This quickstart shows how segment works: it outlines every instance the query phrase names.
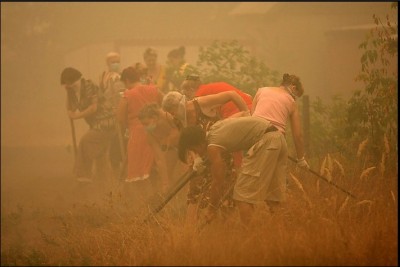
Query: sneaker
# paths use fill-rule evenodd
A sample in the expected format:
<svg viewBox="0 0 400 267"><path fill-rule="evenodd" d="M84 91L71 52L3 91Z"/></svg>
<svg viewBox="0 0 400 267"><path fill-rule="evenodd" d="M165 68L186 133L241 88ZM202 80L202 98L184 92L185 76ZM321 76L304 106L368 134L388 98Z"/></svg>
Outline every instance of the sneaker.
<svg viewBox="0 0 400 267"><path fill-rule="evenodd" d="M135 177L127 178L126 177L125 182L130 183L138 181L146 180L149 176L148 174L146 175L144 175L140 177Z"/></svg>
<svg viewBox="0 0 400 267"><path fill-rule="evenodd" d="M92 183L93 181L92 179L85 177L78 177L77 180L78 182L85 183Z"/></svg>
<svg viewBox="0 0 400 267"><path fill-rule="evenodd" d="M127 178L126 177L125 182L129 183L137 181L137 179L133 178Z"/></svg>

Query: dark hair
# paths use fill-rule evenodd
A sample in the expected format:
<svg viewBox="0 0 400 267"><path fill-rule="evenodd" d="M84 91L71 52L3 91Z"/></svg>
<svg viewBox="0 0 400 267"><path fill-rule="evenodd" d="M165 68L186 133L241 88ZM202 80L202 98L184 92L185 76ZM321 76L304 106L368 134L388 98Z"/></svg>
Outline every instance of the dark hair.
<svg viewBox="0 0 400 267"><path fill-rule="evenodd" d="M129 80L127 81L134 82L139 81L142 74L142 71L138 68L136 68L131 66L126 68L122 71L120 80L123 81L123 82Z"/></svg>
<svg viewBox="0 0 400 267"><path fill-rule="evenodd" d="M200 79L200 76L195 74L190 74L192 75L187 75L186 79L182 82L180 90L184 92L188 90L193 89L197 90L202 83Z"/></svg>
<svg viewBox="0 0 400 267"><path fill-rule="evenodd" d="M186 163L186 161L187 151L194 146L201 144L206 142L206 134L202 127L198 125L194 126L190 126L182 129L181 133L180 134L178 145L178 156L181 161L185 163Z"/></svg>
<svg viewBox="0 0 400 267"><path fill-rule="evenodd" d="M76 69L71 67L68 67L64 69L61 74L61 80L60 78L61 84L61 85L74 83L75 82L81 78L82 76L81 72Z"/></svg>
<svg viewBox="0 0 400 267"><path fill-rule="evenodd" d="M145 58L149 56L157 56L157 51L154 49L150 47L146 49L143 55L143 58Z"/></svg>
<svg viewBox="0 0 400 267"><path fill-rule="evenodd" d="M138 118L140 120L142 120L153 116L158 117L159 115L159 110L160 108L158 104L156 103L149 103L151 104L147 104L139 111Z"/></svg>
<svg viewBox="0 0 400 267"><path fill-rule="evenodd" d="M185 54L185 48L186 47L182 46L176 49L171 50L168 54L168 58L172 57L173 58L181 57L183 58Z"/></svg>
<svg viewBox="0 0 400 267"><path fill-rule="evenodd" d="M147 76L148 68L143 64L140 62L138 62L136 63L134 68L139 72L141 76Z"/></svg>
<svg viewBox="0 0 400 267"><path fill-rule="evenodd" d="M288 73L284 73L286 74L283 74L283 78L281 84L281 85L285 86L292 85L296 86L296 87L300 94L301 97L302 93L303 95L304 89L301 82L299 77L295 75L289 75Z"/></svg>

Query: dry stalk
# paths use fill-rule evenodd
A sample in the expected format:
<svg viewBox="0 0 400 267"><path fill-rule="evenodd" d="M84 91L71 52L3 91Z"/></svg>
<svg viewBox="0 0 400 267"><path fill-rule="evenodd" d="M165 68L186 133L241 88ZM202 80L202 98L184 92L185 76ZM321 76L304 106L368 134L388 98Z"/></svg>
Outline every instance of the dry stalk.
<svg viewBox="0 0 400 267"><path fill-rule="evenodd" d="M374 166L372 167L370 167L366 169L362 172L360 176L360 180L362 180L369 175L372 170L376 169L376 167Z"/></svg>
<svg viewBox="0 0 400 267"><path fill-rule="evenodd" d="M368 204L368 214L372 213L371 212L371 207L373 202L369 200L364 200L359 202L355 205L357 206L361 206L367 204Z"/></svg>
<svg viewBox="0 0 400 267"><path fill-rule="evenodd" d="M293 180L298 187L303 193L304 197L308 204L311 209L312 205L312 204L308 196L299 180L291 173L290 174Z"/></svg>
<svg viewBox="0 0 400 267"><path fill-rule="evenodd" d="M342 205L341 205L339 209L338 214L341 214L347 205L348 203L349 197L347 196L345 200Z"/></svg>
<svg viewBox="0 0 400 267"><path fill-rule="evenodd" d="M325 168L326 162L326 157L324 157L324 159L321 165L320 171L320 175L324 175Z"/></svg>
<svg viewBox="0 0 400 267"><path fill-rule="evenodd" d="M342 165L343 164L339 164L341 163L335 159L334 161L338 167L342 176L346 175L345 174L344 169Z"/></svg>
<svg viewBox="0 0 400 267"><path fill-rule="evenodd" d="M392 190L391 191L390 190L393 201L395 205L397 204L395 195L394 194Z"/></svg>
<svg viewBox="0 0 400 267"><path fill-rule="evenodd" d="M383 178L384 172L385 174L385 169L386 155L385 153L382 153L381 161L379 165L380 172Z"/></svg>
<svg viewBox="0 0 400 267"><path fill-rule="evenodd" d="M329 181L333 180L332 179L332 175L330 169L326 168L325 167L326 176Z"/></svg>
<svg viewBox="0 0 400 267"><path fill-rule="evenodd" d="M390 147L388 139L386 133L384 135L384 139L385 153L388 154L390 153Z"/></svg>
<svg viewBox="0 0 400 267"><path fill-rule="evenodd" d="M328 152L327 158L328 158L327 162L328 164L328 168L331 173L333 169L333 164L332 159L329 153Z"/></svg>
<svg viewBox="0 0 400 267"><path fill-rule="evenodd" d="M365 148L367 144L369 139L367 137L365 140L360 143L357 153L357 157L360 157Z"/></svg>

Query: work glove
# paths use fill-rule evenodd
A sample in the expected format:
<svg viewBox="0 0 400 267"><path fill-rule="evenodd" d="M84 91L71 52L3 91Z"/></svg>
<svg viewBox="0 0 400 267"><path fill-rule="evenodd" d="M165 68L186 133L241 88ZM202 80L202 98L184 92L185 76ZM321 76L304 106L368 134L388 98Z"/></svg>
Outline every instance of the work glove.
<svg viewBox="0 0 400 267"><path fill-rule="evenodd" d="M194 159L193 164L193 170L200 174L200 173L204 172L205 168L206 168L205 163L200 156L198 156Z"/></svg>
<svg viewBox="0 0 400 267"><path fill-rule="evenodd" d="M301 168L310 169L310 167L308 163L307 162L303 156L301 159L297 159L297 166Z"/></svg>

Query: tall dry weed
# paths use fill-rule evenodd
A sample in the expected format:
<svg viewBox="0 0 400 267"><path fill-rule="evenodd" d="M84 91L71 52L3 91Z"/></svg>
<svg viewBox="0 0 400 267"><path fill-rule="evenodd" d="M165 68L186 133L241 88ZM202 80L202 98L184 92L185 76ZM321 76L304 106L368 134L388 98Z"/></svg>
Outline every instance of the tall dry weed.
<svg viewBox="0 0 400 267"><path fill-rule="evenodd" d="M320 173L322 176L326 176L329 181L331 181L333 177L332 177L334 170L335 172L335 167L336 165L339 170L340 173L343 177L345 174L345 172L342 164L332 156L329 153L325 156L320 168Z"/></svg>
<svg viewBox="0 0 400 267"><path fill-rule="evenodd" d="M254 224L247 227L242 225L237 210L225 217L220 215L212 223L208 224L200 231L190 231L185 228L185 204L172 201L149 222L142 225L142 220L147 214L148 208L132 210L121 201L113 201L112 206L107 203L69 208L65 211L57 210L51 220L53 232L47 229L49 217L37 218L41 226L36 239L29 240L24 229L35 229L31 224L32 220L25 222L27 208L17 221L11 214L2 215L2 266L18 265L75 266L219 266L344 266L394 266L398 264L397 219L397 174L385 173L386 184L376 179L368 179L374 172L375 167L366 168L361 175L354 162L343 162L341 167L348 172L354 171L356 179L351 179L348 174L341 180L361 198L355 201L319 179L315 187L314 178L308 173L301 177L288 173L296 187L287 195L287 200L275 214L260 206L255 214ZM331 154L334 171L340 169L338 162ZM14 230L20 237L10 240L7 235ZM325 174L329 171L328 156L325 157ZM181 192L184 197L186 192Z"/></svg>
<svg viewBox="0 0 400 267"><path fill-rule="evenodd" d="M343 165L337 160L335 158L334 161L336 164L336 165L339 169L342 176L345 176L345 173Z"/></svg>
<svg viewBox="0 0 400 267"><path fill-rule="evenodd" d="M362 200L364 201L360 201L356 203L356 206L360 206L367 205L368 207L368 216L371 212L371 208L373 203L373 201L369 200Z"/></svg>
<svg viewBox="0 0 400 267"><path fill-rule="evenodd" d="M325 170L326 166L327 157L325 156L321 165L320 170L320 175L324 175Z"/></svg>
<svg viewBox="0 0 400 267"><path fill-rule="evenodd" d="M338 214L341 214L344 210L348 204L349 200L349 196L347 196L345 200L340 207L338 211Z"/></svg>
<svg viewBox="0 0 400 267"><path fill-rule="evenodd" d="M332 173L330 169L329 168L325 168L325 173L324 171L325 175L325 177L329 180L327 181L332 181Z"/></svg>
<svg viewBox="0 0 400 267"><path fill-rule="evenodd" d="M384 176L385 170L385 164L387 155L384 151L384 153L382 153L381 160L379 164L379 170L382 178Z"/></svg>
<svg viewBox="0 0 400 267"><path fill-rule="evenodd" d="M331 155L328 153L327 156L327 163L329 171L332 172L333 170L333 163Z"/></svg>
<svg viewBox="0 0 400 267"><path fill-rule="evenodd" d="M395 195L394 194L392 190L389 192L391 192L391 196L393 201L395 205L397 204Z"/></svg>
<svg viewBox="0 0 400 267"><path fill-rule="evenodd" d="M360 176L360 180L364 180L367 176L368 177L371 172L375 169L377 168L374 166L372 167L370 167L366 169L362 172Z"/></svg>
<svg viewBox="0 0 400 267"><path fill-rule="evenodd" d="M313 205L312 204L307 193L305 191L300 181L291 173L290 174L290 175L293 180L297 186L302 192L304 197L310 208L312 208Z"/></svg>
<svg viewBox="0 0 400 267"><path fill-rule="evenodd" d="M358 149L357 154L357 158L361 158L360 157L364 151L368 143L369 139L370 138L366 138L365 140L360 143Z"/></svg>
<svg viewBox="0 0 400 267"><path fill-rule="evenodd" d="M384 141L385 153L388 154L390 153L390 148L389 141L385 132L384 137Z"/></svg>

